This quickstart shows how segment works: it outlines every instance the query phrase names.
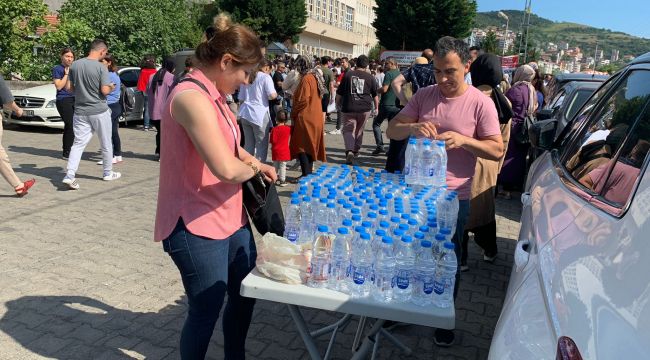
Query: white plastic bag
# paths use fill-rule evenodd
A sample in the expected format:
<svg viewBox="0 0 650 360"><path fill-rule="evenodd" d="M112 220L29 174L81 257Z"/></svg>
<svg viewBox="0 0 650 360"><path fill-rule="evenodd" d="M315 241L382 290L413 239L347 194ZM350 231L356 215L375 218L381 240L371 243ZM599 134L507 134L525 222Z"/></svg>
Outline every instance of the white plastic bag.
<svg viewBox="0 0 650 360"><path fill-rule="evenodd" d="M309 257L311 244L297 245L284 238L271 233L266 233L260 240L256 241L257 253L257 258L256 265L259 272L268 277L275 280L290 284L300 284L306 281L308 274Z"/></svg>
<svg viewBox="0 0 650 360"><path fill-rule="evenodd" d="M327 109L327 113L336 113L337 111L336 103L333 101L329 103Z"/></svg>

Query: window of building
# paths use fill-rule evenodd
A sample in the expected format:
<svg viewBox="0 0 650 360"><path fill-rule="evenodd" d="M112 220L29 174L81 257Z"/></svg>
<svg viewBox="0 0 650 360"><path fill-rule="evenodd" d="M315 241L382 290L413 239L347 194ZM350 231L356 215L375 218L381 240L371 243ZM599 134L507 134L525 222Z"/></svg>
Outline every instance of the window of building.
<svg viewBox="0 0 650 360"><path fill-rule="evenodd" d="M354 10L351 6L346 6L345 19L345 29L348 31L352 31L353 29L354 14Z"/></svg>
<svg viewBox="0 0 650 360"><path fill-rule="evenodd" d="M314 0L308 0L308 4L307 9L309 18L314 16Z"/></svg>
<svg viewBox="0 0 650 360"><path fill-rule="evenodd" d="M320 20L321 6L321 0L316 0L316 19L319 20Z"/></svg>

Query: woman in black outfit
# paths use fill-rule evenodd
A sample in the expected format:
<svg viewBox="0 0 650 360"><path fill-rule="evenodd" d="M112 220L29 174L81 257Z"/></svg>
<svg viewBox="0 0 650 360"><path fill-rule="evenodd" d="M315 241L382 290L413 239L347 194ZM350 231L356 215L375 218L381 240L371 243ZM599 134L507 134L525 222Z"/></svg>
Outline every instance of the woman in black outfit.
<svg viewBox="0 0 650 360"><path fill-rule="evenodd" d="M56 99L56 107L63 121L64 125L62 144L63 150L62 155L63 159L67 159L69 155L71 147L74 141L73 121L74 107L74 94L66 90L65 86L68 81L68 74L69 68L74 60L74 55L72 49L68 48L64 48L60 54L61 60L61 64L55 66L52 71L53 82L57 90Z"/></svg>

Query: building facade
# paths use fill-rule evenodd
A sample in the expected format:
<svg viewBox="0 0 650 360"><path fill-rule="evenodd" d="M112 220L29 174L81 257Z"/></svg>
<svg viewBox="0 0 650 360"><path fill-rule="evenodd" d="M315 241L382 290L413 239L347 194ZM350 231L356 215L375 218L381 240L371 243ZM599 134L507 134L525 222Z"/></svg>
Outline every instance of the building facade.
<svg viewBox="0 0 650 360"><path fill-rule="evenodd" d="M373 9L376 5L374 0L305 0L306 9L308 14L305 30L299 35L300 39L295 46L300 54L310 56L314 55L319 57L324 56L353 58L362 54L366 54L378 43L372 23L376 17Z"/></svg>

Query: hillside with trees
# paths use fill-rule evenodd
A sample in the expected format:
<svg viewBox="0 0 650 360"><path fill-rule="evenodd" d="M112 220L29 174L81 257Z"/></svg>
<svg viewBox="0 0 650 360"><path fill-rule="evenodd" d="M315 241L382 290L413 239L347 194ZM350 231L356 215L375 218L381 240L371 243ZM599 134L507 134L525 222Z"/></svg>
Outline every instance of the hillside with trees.
<svg viewBox="0 0 650 360"><path fill-rule="evenodd" d="M535 46L540 47L548 42L558 43L563 41L568 42L571 47L579 46L583 53L594 54L597 41L599 49L603 49L605 58L609 58L613 50L619 50L620 56L631 55L638 56L650 51L650 39L636 37L625 33L568 22L556 22L531 14L530 18L529 39ZM504 19L498 17L497 12L478 12L474 20L474 27L485 29L494 26L501 28L505 25ZM510 18L509 29L518 32L525 12L517 10L502 10Z"/></svg>

